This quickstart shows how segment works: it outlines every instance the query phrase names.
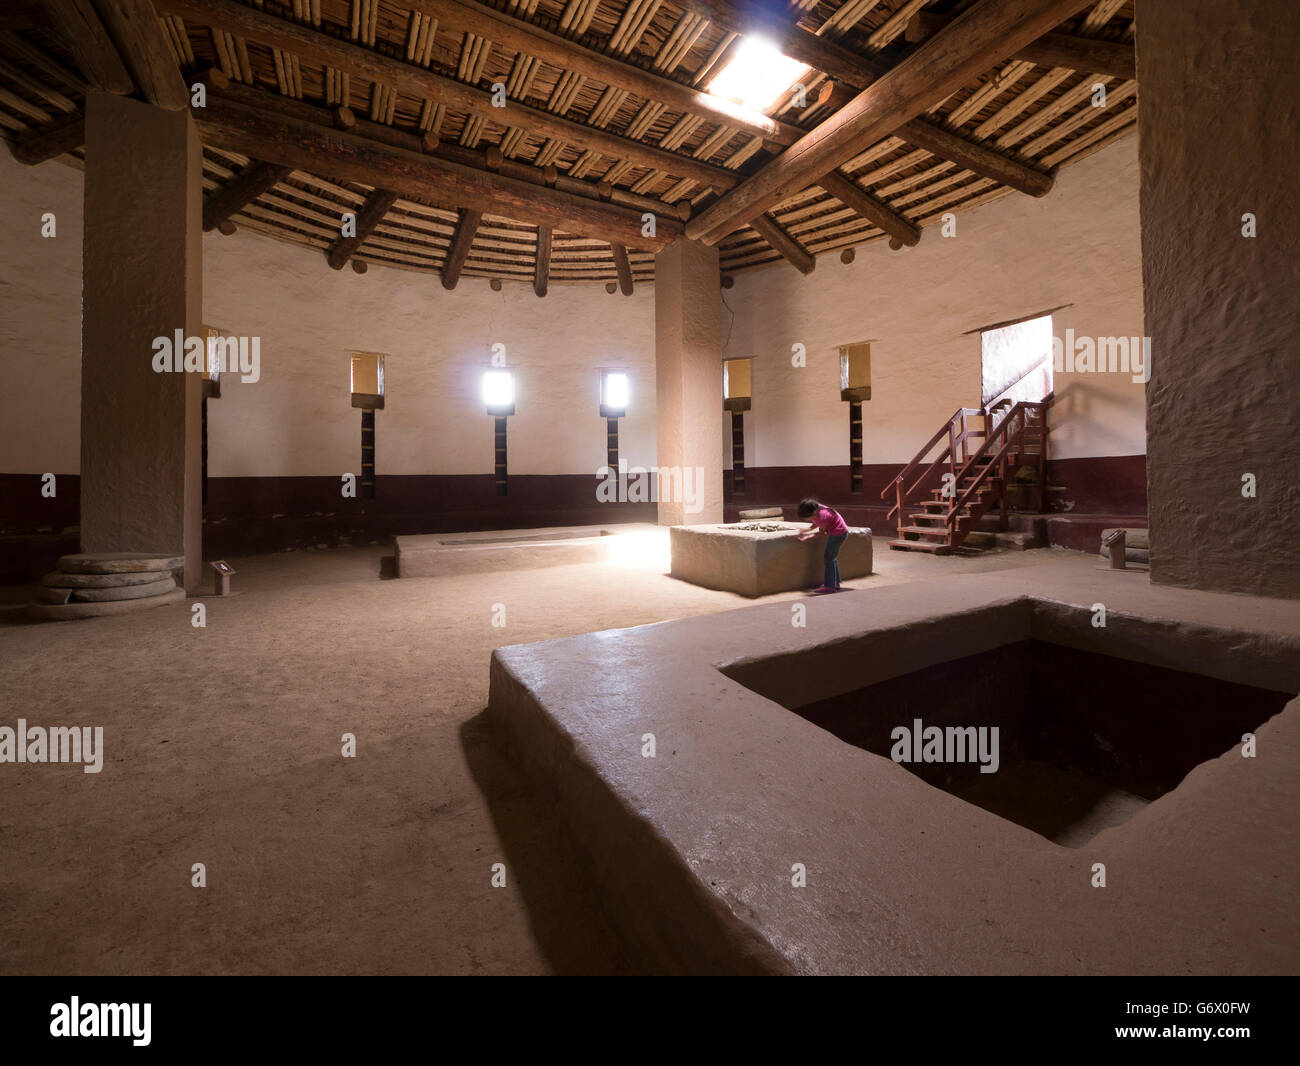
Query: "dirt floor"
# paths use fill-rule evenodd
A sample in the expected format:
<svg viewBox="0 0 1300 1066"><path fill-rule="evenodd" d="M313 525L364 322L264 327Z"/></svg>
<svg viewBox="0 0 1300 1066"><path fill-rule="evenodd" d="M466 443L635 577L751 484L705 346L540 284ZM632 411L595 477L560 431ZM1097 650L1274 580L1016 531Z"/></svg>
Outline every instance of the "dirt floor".
<svg viewBox="0 0 1300 1066"><path fill-rule="evenodd" d="M0 725L104 727L103 772L88 775L75 765L0 765L0 972L11 974L486 973L634 973L638 968L611 933L577 852L544 795L536 794L501 755L482 720L493 647L734 609L756 601L679 582L665 575L666 533L641 538L636 555L619 561L499 574L394 580L387 548L282 554L234 559L236 594L119 617L44 624L27 623L20 608L28 589L0 588ZM876 575L849 582L867 612L873 587L971 572L1042 565L1061 555L1045 551L944 559L890 551L876 539ZM191 626L191 604L206 603L207 628ZM342 734L356 734L357 758L341 757ZM194 863L206 864L207 887L191 887ZM494 863L506 864L507 887L491 886Z"/></svg>

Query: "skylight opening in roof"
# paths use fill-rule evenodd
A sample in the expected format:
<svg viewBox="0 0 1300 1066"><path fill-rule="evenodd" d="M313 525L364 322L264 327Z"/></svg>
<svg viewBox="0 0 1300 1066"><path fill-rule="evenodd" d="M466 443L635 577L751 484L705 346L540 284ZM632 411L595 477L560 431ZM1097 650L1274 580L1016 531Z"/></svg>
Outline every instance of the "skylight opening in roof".
<svg viewBox="0 0 1300 1066"><path fill-rule="evenodd" d="M733 57L710 83L708 92L756 111L765 112L796 80L806 68L805 64L782 55L774 45L760 38L752 37L746 39Z"/></svg>

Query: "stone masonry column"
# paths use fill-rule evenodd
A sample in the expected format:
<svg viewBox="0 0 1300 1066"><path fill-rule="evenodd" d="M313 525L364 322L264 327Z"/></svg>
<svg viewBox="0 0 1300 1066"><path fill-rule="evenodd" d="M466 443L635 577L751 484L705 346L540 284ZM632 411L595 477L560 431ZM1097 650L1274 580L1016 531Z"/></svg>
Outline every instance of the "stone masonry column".
<svg viewBox="0 0 1300 1066"><path fill-rule="evenodd" d="M201 337L202 148L189 111L170 112L127 98L91 91L86 108L81 439L81 545L85 552L146 552L185 556L184 587L195 590L201 578L201 375L154 372L155 338Z"/></svg>
<svg viewBox="0 0 1300 1066"><path fill-rule="evenodd" d="M717 250L681 237L656 255L655 280L657 462L661 471L658 522L662 525L717 523L723 521L723 442L721 310L719 291L719 260ZM664 469L673 472L666 483Z"/></svg>

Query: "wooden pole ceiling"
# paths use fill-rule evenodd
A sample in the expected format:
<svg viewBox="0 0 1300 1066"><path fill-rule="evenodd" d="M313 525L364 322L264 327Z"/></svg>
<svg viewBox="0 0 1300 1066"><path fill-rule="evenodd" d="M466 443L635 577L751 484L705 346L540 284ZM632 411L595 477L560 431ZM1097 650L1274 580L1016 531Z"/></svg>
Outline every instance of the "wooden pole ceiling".
<svg viewBox="0 0 1300 1066"><path fill-rule="evenodd" d="M0 22L0 51L80 94L90 89L138 95L160 108L188 109L190 80L208 81L208 107L192 111L208 145L249 157L250 163L204 204L204 227L233 231L232 218L295 169L373 190L358 211L356 236L336 239L326 254L331 267L365 266L353 257L399 196L458 213L441 272L444 287L456 287L485 214L504 217L538 229L533 286L546 293L554 230L607 241L622 291L633 291L628 248L655 252L683 234L712 245L747 225L805 274L816 261L800 241L817 235L801 225L799 240L769 213L792 195L819 188L890 237L891 246L917 244L919 226L840 168L890 136L992 182L1037 197L1051 190L1054 180L1035 142L1025 142L1021 157L950 128L925 113L1009 58L1130 81L1136 76L1132 45L1059 33L1060 23L1096 0L978 0L958 16L915 10L902 41L868 56L796 24L810 8L780 0L673 0L677 8L702 17L728 35L690 65L647 69L635 33L610 52L535 25L526 4L509 14L478 0L395 0L401 18L424 16L443 38L474 40L502 55L535 61L607 89L603 118L580 121L534 103L484 90L485 78L462 80L396 57L385 42L348 33L336 7L323 26L290 17L288 0L264 7L235 0L12 0ZM201 69L210 59L178 67L176 49L208 30L255 44L254 64L266 64L266 48L316 71L349 76L390 96L389 118L365 120L332 95L329 109L301 99L301 86L272 93ZM794 124L725 101L701 89L746 36L755 33L825 77ZM84 118L57 88L36 86L57 114L29 107L6 135L15 159L36 164L84 144ZM486 150L437 135L392 124L392 93L516 133ZM646 105L628 136L606 129L609 93L625 93ZM75 59L75 70L18 32L30 29L59 37ZM549 150L537 165L511 157L520 131ZM585 153L573 174L554 165L556 145ZM745 140L749 143L724 167L708 159ZM643 213L655 215L655 236L643 236ZM44 124L24 130L28 117Z"/></svg>
<svg viewBox="0 0 1300 1066"><path fill-rule="evenodd" d="M218 95L210 95L207 106L193 112L206 143L254 158L376 188L385 188L427 203L454 208L464 207L532 224L545 225L657 252L680 235L680 225L667 218L658 220L655 236L643 236L641 215L634 210L596 200L590 201L549 188L382 142L372 138L308 122L265 108L255 108Z"/></svg>
<svg viewBox="0 0 1300 1066"><path fill-rule="evenodd" d="M1084 6L1082 0L983 0L907 55L901 62L753 176L687 223L686 236L712 243L791 196L817 183L819 178L891 134Z"/></svg>
<svg viewBox="0 0 1300 1066"><path fill-rule="evenodd" d="M551 137L574 147L696 181L703 186L726 190L738 184L741 178L732 171L716 167L680 153L664 150L507 99L501 107L494 106L492 93L393 58L369 48L336 39L307 27L228 0L154 0L160 12L176 15L295 54L301 58L387 86L420 99L432 100L454 110L474 114L499 125L516 127Z"/></svg>
<svg viewBox="0 0 1300 1066"><path fill-rule="evenodd" d="M804 133L802 129L625 62L471 0L402 0L402 6L437 19L439 28L458 33L472 33L516 54L524 54L561 68L685 112L699 112L716 122L781 145L791 144Z"/></svg>

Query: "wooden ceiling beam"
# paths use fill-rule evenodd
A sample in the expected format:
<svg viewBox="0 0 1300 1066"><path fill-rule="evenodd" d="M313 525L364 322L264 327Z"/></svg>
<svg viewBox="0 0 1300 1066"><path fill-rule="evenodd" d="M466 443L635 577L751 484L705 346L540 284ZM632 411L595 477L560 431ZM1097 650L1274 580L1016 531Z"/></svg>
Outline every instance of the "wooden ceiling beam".
<svg viewBox="0 0 1300 1066"><path fill-rule="evenodd" d="M678 153L664 150L507 99L503 108L493 106L491 93L363 47L229 0L154 0L158 10L226 31L370 81L378 82L413 97L437 101L451 110L478 115L497 125L518 127L614 159L621 159L721 190L735 187L741 180L737 174Z"/></svg>
<svg viewBox="0 0 1300 1066"><path fill-rule="evenodd" d="M808 275L814 271L816 263L815 257L811 254L777 223L770 215L762 214L753 219L750 224L768 243L802 273Z"/></svg>
<svg viewBox="0 0 1300 1066"><path fill-rule="evenodd" d="M72 53L81 72L91 86L116 95L129 95L135 91L135 84L95 7L91 0L43 0L51 24L57 34Z"/></svg>
<svg viewBox="0 0 1300 1066"><path fill-rule="evenodd" d="M805 130L651 72L620 59L588 48L576 42L472 0L402 0L406 8L438 19L439 32L472 33L492 41L497 46L593 79L602 84L631 92L644 99L661 102L679 111L702 114L710 120L781 145L793 144Z"/></svg>
<svg viewBox="0 0 1300 1066"><path fill-rule="evenodd" d="M538 228L533 285L536 295L542 297L547 296L549 276L549 269L552 247L552 227L543 225Z"/></svg>
<svg viewBox="0 0 1300 1066"><path fill-rule="evenodd" d="M822 176L818 184L847 207L876 226L888 235L909 246L917 245L922 235L918 226L863 189L846 176L837 170Z"/></svg>
<svg viewBox="0 0 1300 1066"><path fill-rule="evenodd" d="M1014 58L1030 62L1043 67L1060 67L1082 72L1131 80L1136 78L1135 50L1132 44L1100 40L1061 33L1047 33L1016 52ZM946 27L952 21L949 16L920 11L910 20L906 32L906 40L910 43L920 43Z"/></svg>
<svg viewBox="0 0 1300 1066"><path fill-rule="evenodd" d="M625 247L620 244L611 244L611 248L619 287L623 295L630 296L634 291L634 285L633 276L628 255Z"/></svg>
<svg viewBox="0 0 1300 1066"><path fill-rule="evenodd" d="M98 0L97 9L104 25L138 88L149 103L166 110L179 111L189 107L189 93L167 41L151 0Z"/></svg>
<svg viewBox="0 0 1300 1066"><path fill-rule="evenodd" d="M458 222L455 233L441 272L441 285L449 291L456 287L471 249L482 217L481 212L467 209L460 209Z"/></svg>
<svg viewBox="0 0 1300 1066"><path fill-rule="evenodd" d="M11 153L17 161L29 165L35 165L83 146L85 139L84 115L77 113L61 117L46 125L20 136L9 144Z"/></svg>
<svg viewBox="0 0 1300 1066"><path fill-rule="evenodd" d="M913 51L844 107L798 141L743 184L723 196L686 224L686 236L713 244L735 228L817 182L820 178L937 104L1084 6L1081 0L983 0Z"/></svg>
<svg viewBox="0 0 1300 1066"><path fill-rule="evenodd" d="M610 203L589 200L435 156L397 147L365 136L307 122L210 94L207 106L193 111L205 143L227 150L345 182L389 189L415 200L451 208L465 207L535 225L545 225L592 237L657 251L680 236L681 224L669 218L658 218L655 236L643 236L641 213Z"/></svg>
<svg viewBox="0 0 1300 1066"><path fill-rule="evenodd" d="M217 228L241 210L287 177L293 168L286 165L276 165L251 159L249 164L204 203L203 212L203 230L207 232Z"/></svg>
<svg viewBox="0 0 1300 1066"><path fill-rule="evenodd" d="M342 270L353 255L381 222L398 198L398 194L382 188L374 188L355 215L353 235L339 237L326 253L328 265L335 270Z"/></svg>
<svg viewBox="0 0 1300 1066"><path fill-rule="evenodd" d="M1054 177L1001 152L963 137L946 128L926 119L915 118L896 131L912 145L979 175L1031 196L1040 197L1050 192L1054 185Z"/></svg>

